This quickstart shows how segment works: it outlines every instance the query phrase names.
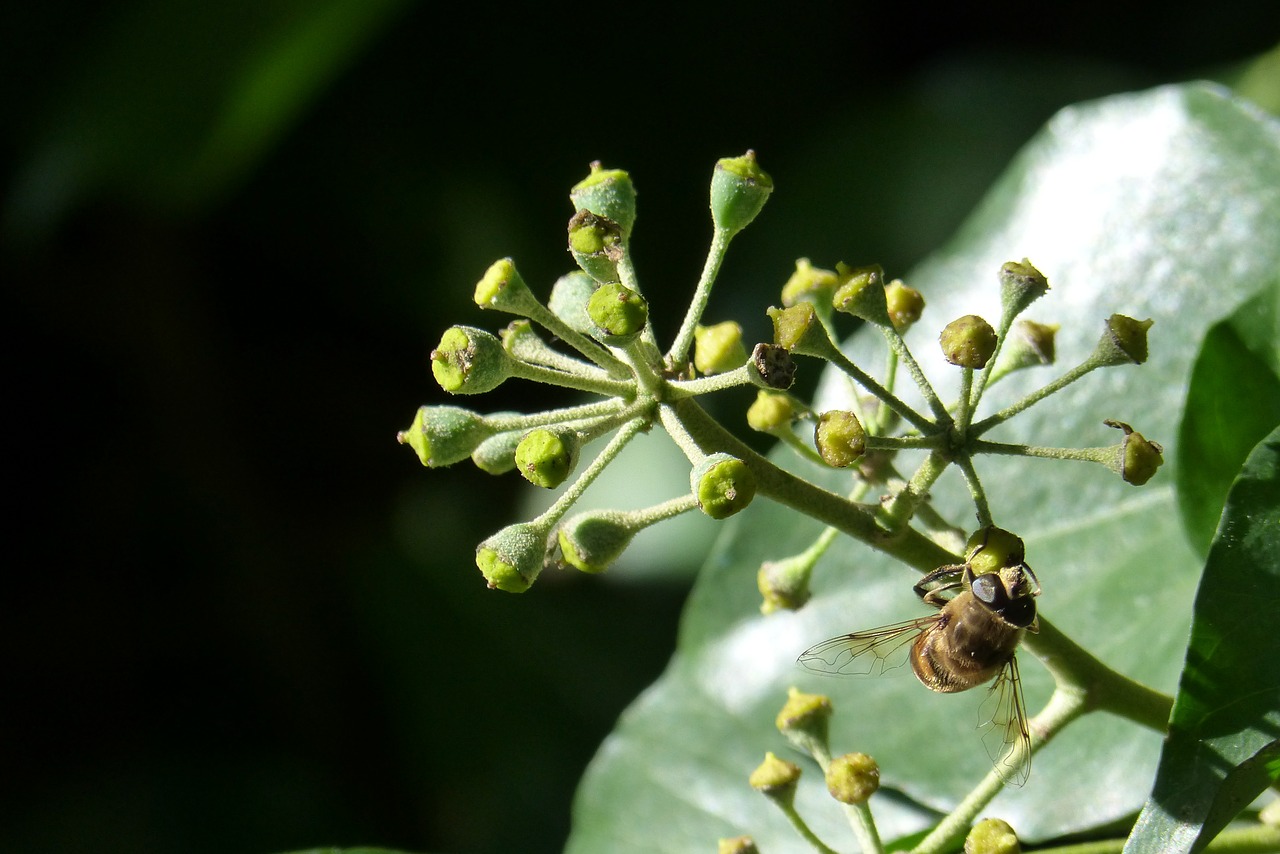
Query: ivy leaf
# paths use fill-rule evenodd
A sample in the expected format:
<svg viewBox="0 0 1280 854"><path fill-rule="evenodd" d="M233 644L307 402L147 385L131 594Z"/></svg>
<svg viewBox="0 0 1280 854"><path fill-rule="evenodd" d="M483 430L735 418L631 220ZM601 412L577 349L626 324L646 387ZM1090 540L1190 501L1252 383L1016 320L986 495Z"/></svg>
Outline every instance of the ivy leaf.
<svg viewBox="0 0 1280 854"><path fill-rule="evenodd" d="M1196 598L1191 639L1154 787L1124 852L1174 852L1199 850L1275 779L1274 765L1280 758L1280 657L1274 656L1276 615L1280 613L1280 431L1278 427L1254 449L1231 488Z"/></svg>
<svg viewBox="0 0 1280 854"><path fill-rule="evenodd" d="M982 411L994 411L1087 357L1112 311L1155 320L1147 364L1098 372L1020 415L990 438L1045 445L1103 445L1117 441L1102 419L1126 420L1178 459L1178 438L1194 353L1212 324L1232 313L1280 270L1280 129L1273 120L1215 88L1194 84L1111 98L1065 110L1022 152L951 244L906 278L929 302L924 319L907 335L910 345L946 398L959 380L937 351L936 330L963 313L999 317L996 272L1003 262L1029 256L1054 287L1029 313L1033 320L1058 323L1059 367L1019 372L991 389ZM952 808L990 767L975 727L982 691L946 696L931 694L908 675L878 679L820 679L795 667L795 655L823 638L925 614L909 590L916 576L859 544L840 538L818 566L812 602L802 611L761 617L753 578L761 561L795 553L812 541L820 526L792 511L759 501L727 524L689 599L675 656L665 674L627 711L590 766L576 797L570 852L700 850L722 837L749 833L768 852L804 849L790 825L745 784L766 751L789 753L772 722L790 684L833 697L832 749L870 753L881 763L883 789L871 802L885 839L918 831ZM1177 686L1201 564L1182 529L1168 472L1137 490L1098 466L985 457L977 462L998 524L1021 533L1045 591L1040 601L1044 616L1115 669L1166 692ZM1139 810L1159 759L1161 736L1109 715L1090 715L1073 724L1037 757L1027 786L1003 793L991 807L1031 842L1123 822ZM809 762L795 803L821 837L840 848L850 832ZM973 516L958 478L947 474L930 494L943 513L969 527ZM1052 681L1030 655L1020 656L1028 704L1034 712L1047 700ZM884 356L869 336L852 341L849 353L863 366L879 364ZM834 474L804 470L837 490L848 486ZM822 394L834 396L843 384L829 381Z"/></svg>

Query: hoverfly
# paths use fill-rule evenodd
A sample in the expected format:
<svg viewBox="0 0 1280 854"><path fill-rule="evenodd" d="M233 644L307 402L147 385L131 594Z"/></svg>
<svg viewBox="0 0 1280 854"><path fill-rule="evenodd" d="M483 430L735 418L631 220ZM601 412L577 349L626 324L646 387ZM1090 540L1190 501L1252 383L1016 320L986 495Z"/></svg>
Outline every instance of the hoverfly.
<svg viewBox="0 0 1280 854"><path fill-rule="evenodd" d="M924 602L940 610L936 614L828 639L806 650L797 660L809 670L830 674L880 674L909 660L918 680L933 691L948 693L963 691L995 679L982 706L983 728L989 728L983 738L998 773L1009 785L1024 785L1030 770L1030 735L1015 650L1026 631L1038 631L1035 598L1040 592L1039 582L1030 567L1022 563L975 575L971 563L941 567L926 575L913 589Z"/></svg>

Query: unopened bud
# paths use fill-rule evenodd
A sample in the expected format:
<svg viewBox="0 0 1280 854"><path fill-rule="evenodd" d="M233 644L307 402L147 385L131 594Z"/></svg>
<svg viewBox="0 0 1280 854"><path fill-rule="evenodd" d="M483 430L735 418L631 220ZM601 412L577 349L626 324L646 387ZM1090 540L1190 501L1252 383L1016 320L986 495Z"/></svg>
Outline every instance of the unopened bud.
<svg viewBox="0 0 1280 854"><path fill-rule="evenodd" d="M765 561L757 573L757 585L762 597L760 609L763 614L769 614L779 610L798 610L811 598L809 583L814 563L813 555L803 553L775 561Z"/></svg>
<svg viewBox="0 0 1280 854"><path fill-rule="evenodd" d="M716 453L706 457L691 473L691 489L702 512L714 519L724 519L744 509L754 497L756 489L756 479L748 466L740 460L725 453Z"/></svg>
<svg viewBox="0 0 1280 854"><path fill-rule="evenodd" d="M784 390L790 387L794 381L796 367L790 353L787 349L764 343L755 345L751 357L751 363L759 380L757 384L769 389Z"/></svg>
<svg viewBox="0 0 1280 854"><path fill-rule="evenodd" d="M470 455L474 464L483 471L492 475L499 475L513 470L516 466L515 454L517 446L525 434L526 430L511 430L492 435L479 444Z"/></svg>
<svg viewBox="0 0 1280 854"><path fill-rule="evenodd" d="M921 317L925 304L924 298L919 291L904 284L901 280L895 279L885 289L887 311L893 327L899 332L904 332L914 324Z"/></svg>
<svg viewBox="0 0 1280 854"><path fill-rule="evenodd" d="M829 722L833 709L830 699L824 695L806 694L791 686L788 690L788 699L776 717L775 726L792 744L813 755L815 749L825 752L828 739Z"/></svg>
<svg viewBox="0 0 1280 854"><path fill-rule="evenodd" d="M1049 290L1049 285L1045 276L1028 261L1025 257L1021 262L1007 262L1001 266L1000 275L1002 310L1006 318L1014 318Z"/></svg>
<svg viewBox="0 0 1280 854"><path fill-rule="evenodd" d="M853 464L865 453L866 439L865 431L855 414L849 411L833 410L822 413L815 428L815 444L819 454L828 465L838 468L844 468Z"/></svg>
<svg viewBox="0 0 1280 854"><path fill-rule="evenodd" d="M1021 846L1016 834L1011 825L1001 819L987 818L977 823L968 834L964 847L965 854L1020 854Z"/></svg>
<svg viewBox="0 0 1280 854"><path fill-rule="evenodd" d="M750 836L741 836L730 838L722 838L718 840L717 854L760 854L759 850L754 841Z"/></svg>
<svg viewBox="0 0 1280 854"><path fill-rule="evenodd" d="M826 771L826 780L828 791L837 801L847 804L864 804L880 787L880 774L878 765L872 757L862 753L850 753L832 759Z"/></svg>
<svg viewBox="0 0 1280 854"><path fill-rule="evenodd" d="M629 522L626 514L615 511L588 511L574 516L565 522L557 534L564 562L580 571L594 574L603 572L620 556L630 543L638 529Z"/></svg>
<svg viewBox="0 0 1280 854"><path fill-rule="evenodd" d="M743 156L718 160L714 170L711 184L710 199L713 222L716 229L734 235L751 223L762 209L773 189L773 180L758 165L754 151L748 150Z"/></svg>
<svg viewBox="0 0 1280 854"><path fill-rule="evenodd" d="M798 781L801 775L801 768L794 763L779 758L771 752L767 752L764 761L750 774L749 781L751 787L777 802L789 806L793 801Z"/></svg>
<svg viewBox="0 0 1280 854"><path fill-rule="evenodd" d="M568 240L569 250L580 267L594 279L602 283L619 282L617 265L624 255L624 243L621 228L616 222L586 210L579 210L568 222Z"/></svg>
<svg viewBox="0 0 1280 854"><path fill-rule="evenodd" d="M838 284L838 277L834 271L813 267L808 258L800 258L795 263L795 270L784 285L781 292L781 302L784 307L790 307L801 302L808 302L818 305L830 305L833 293Z"/></svg>
<svg viewBox="0 0 1280 854"><path fill-rule="evenodd" d="M982 369L995 351L997 340L995 330L982 318L976 315L966 315L948 324L940 335L940 342L944 356L951 364L966 368Z"/></svg>
<svg viewBox="0 0 1280 854"><path fill-rule="evenodd" d="M418 409L411 426L397 434L397 441L402 444L408 444L417 454L423 465L434 468L451 465L465 459L493 433L482 416L468 410L451 406L423 406Z"/></svg>
<svg viewBox="0 0 1280 854"><path fill-rule="evenodd" d="M641 295L616 282L601 285L588 300L587 313L595 327L593 334L606 344L621 346L635 339L643 330L648 318L648 304Z"/></svg>
<svg viewBox="0 0 1280 854"><path fill-rule="evenodd" d="M474 301L482 310L491 308L519 314L525 313L531 304L536 305L537 301L516 269L511 259L507 258L493 263L477 285L474 294Z"/></svg>
<svg viewBox="0 0 1280 854"><path fill-rule="evenodd" d="M830 337L818 317L814 304L807 302L800 302L790 307L782 309L775 307L768 308L766 312L773 322L775 346L806 355L818 355L826 352L830 347Z"/></svg>
<svg viewBox="0 0 1280 854"><path fill-rule="evenodd" d="M746 417L748 425L755 430L767 433L776 433L789 428L796 416L795 407L790 396L785 394L762 389L757 392L757 398L748 409Z"/></svg>
<svg viewBox="0 0 1280 854"><path fill-rule="evenodd" d="M1020 319L1013 324L1008 334L996 369L1003 374L1026 368L1052 364L1055 360L1056 352L1055 337L1059 328L1058 324L1043 324L1027 319Z"/></svg>
<svg viewBox="0 0 1280 854"><path fill-rule="evenodd" d="M474 394L487 392L495 388L511 375L510 358L497 337L486 331L470 327L456 326L445 331L438 345L430 354L432 373L441 388L453 394Z"/></svg>
<svg viewBox="0 0 1280 854"><path fill-rule="evenodd" d="M598 160L590 164L590 174L570 190L570 199L576 210L587 210L595 214L612 220L617 223L625 240L631 233L636 217L636 190L628 173L618 169L604 169Z"/></svg>
<svg viewBox="0 0 1280 854"><path fill-rule="evenodd" d="M1133 430L1128 424L1108 419L1103 424L1122 430L1124 434L1113 462L1110 467L1120 475L1124 481L1132 485L1141 486L1151 479L1163 462L1163 447L1159 444L1146 439L1143 435Z"/></svg>
<svg viewBox="0 0 1280 854"><path fill-rule="evenodd" d="M1124 364L1143 364L1148 356L1147 330L1152 326L1154 321L1150 319L1141 321L1119 314L1113 314L1105 322L1104 331L1094 351L1093 358L1105 367Z"/></svg>
<svg viewBox="0 0 1280 854"><path fill-rule="evenodd" d="M969 537L966 548L966 559L975 575L981 575L1009 567L1019 566L1025 563L1025 544L1021 538L1009 531L993 526L988 526L978 530Z"/></svg>
<svg viewBox="0 0 1280 854"><path fill-rule="evenodd" d="M556 488L567 478L577 461L580 442L576 434L571 431L560 431L543 428L537 428L525 434L518 444L515 453L516 468L524 478L532 484L546 488Z"/></svg>
<svg viewBox="0 0 1280 854"><path fill-rule="evenodd" d="M546 558L547 534L546 530L528 523L520 523L506 527L481 543L476 552L476 563L491 588L511 592L523 592L529 588L541 572Z"/></svg>
<svg viewBox="0 0 1280 854"><path fill-rule="evenodd" d="M548 302L548 307L552 313L566 323L571 329L582 334L590 334L592 325L587 313L587 304L599 285L591 276L581 270L574 270L558 279L553 286Z"/></svg>
<svg viewBox="0 0 1280 854"><path fill-rule="evenodd" d="M838 311L852 315L877 325L886 327L891 325L887 304L883 270L879 264L860 267L850 267L842 263L836 266L839 281L832 300L833 307Z"/></svg>
<svg viewBox="0 0 1280 854"><path fill-rule="evenodd" d="M742 326L734 321L726 321L712 326L696 325L694 335L694 367L704 375L720 374L738 368L746 362L747 356L742 340Z"/></svg>

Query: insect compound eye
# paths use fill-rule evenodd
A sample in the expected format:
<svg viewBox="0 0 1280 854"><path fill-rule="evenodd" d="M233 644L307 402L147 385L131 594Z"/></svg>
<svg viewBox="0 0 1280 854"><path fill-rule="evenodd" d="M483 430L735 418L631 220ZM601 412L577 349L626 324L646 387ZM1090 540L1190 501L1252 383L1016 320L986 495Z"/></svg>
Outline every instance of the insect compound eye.
<svg viewBox="0 0 1280 854"><path fill-rule="evenodd" d="M998 613L1009 623L1019 628L1027 628L1036 618L1036 609L1034 599L1028 597L1012 600L1003 609L998 609Z"/></svg>
<svg viewBox="0 0 1280 854"><path fill-rule="evenodd" d="M979 601L996 611L1007 602L1007 596L999 576L995 573L988 573L975 577L970 586L971 592Z"/></svg>

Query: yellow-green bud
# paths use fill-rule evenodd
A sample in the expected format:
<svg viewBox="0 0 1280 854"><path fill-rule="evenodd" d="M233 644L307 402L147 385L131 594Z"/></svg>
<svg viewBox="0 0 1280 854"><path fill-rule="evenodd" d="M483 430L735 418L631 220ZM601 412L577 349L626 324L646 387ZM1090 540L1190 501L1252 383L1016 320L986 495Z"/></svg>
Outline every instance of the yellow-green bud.
<svg viewBox="0 0 1280 854"><path fill-rule="evenodd" d="M900 279L894 279L886 288L885 292L887 311L892 325L900 332L904 332L920 319L925 305L925 301L920 291L905 285Z"/></svg>
<svg viewBox="0 0 1280 854"><path fill-rule="evenodd" d="M832 410L821 414L816 425L814 441L819 454L828 465L838 468L845 468L857 461L865 453L866 441L865 431L854 413L848 411Z"/></svg>
<svg viewBox="0 0 1280 854"><path fill-rule="evenodd" d="M580 446L580 442L576 434L570 431L560 431L543 428L537 428L524 435L518 444L515 453L516 468L524 478L535 485L547 488L556 488L566 479L576 463Z"/></svg>
<svg viewBox="0 0 1280 854"><path fill-rule="evenodd" d="M483 471L492 475L501 475L516 468L515 452L518 444L526 431L522 429L502 432L491 436L479 444L470 455L474 464Z"/></svg>
<svg viewBox="0 0 1280 854"><path fill-rule="evenodd" d="M788 699L776 717L775 726L790 741L801 749L811 752L812 745L820 745L824 749L827 742L829 722L833 709L830 699L824 695L806 694L791 686L788 690Z"/></svg>
<svg viewBox="0 0 1280 854"><path fill-rule="evenodd" d="M636 217L636 190L628 173L618 169L604 169L598 160L590 164L590 174L570 190L570 199L576 210L588 210L595 214L612 220L619 225L624 240L630 236Z"/></svg>
<svg viewBox="0 0 1280 854"><path fill-rule="evenodd" d="M710 195L710 200L713 222L717 230L726 231L731 237L751 223L763 207L773 189L773 180L758 165L754 151L748 150L742 157L719 159L713 172Z"/></svg>
<svg viewBox="0 0 1280 854"><path fill-rule="evenodd" d="M536 304L536 300L509 257L493 263L475 288L474 301L482 309L492 308L515 313L523 313L531 303Z"/></svg>
<svg viewBox="0 0 1280 854"><path fill-rule="evenodd" d="M599 285L591 276L581 270L575 270L559 278L553 286L548 302L548 308L572 329L582 334L590 334L592 325L587 313L587 304Z"/></svg>
<svg viewBox="0 0 1280 854"><path fill-rule="evenodd" d="M786 394L760 389L755 400L747 411L747 423L752 429L767 433L777 433L788 428L796 417L795 407L791 397Z"/></svg>
<svg viewBox="0 0 1280 854"><path fill-rule="evenodd" d="M1105 367L1124 364L1143 364L1148 356L1147 330L1152 326L1154 321L1150 319L1141 321L1119 314L1113 314L1105 322L1104 331L1094 351L1093 358Z"/></svg>
<svg viewBox="0 0 1280 854"><path fill-rule="evenodd" d="M995 526L987 526L976 531L969 537L966 548L966 559L975 575L997 572L1002 568L1019 566L1025 563L1025 545L1023 540L1011 532Z"/></svg>
<svg viewBox="0 0 1280 854"><path fill-rule="evenodd" d="M850 753L832 759L826 771L826 780L828 791L837 801L847 804L863 804L878 790L880 783L880 775L878 764L868 755L860 753Z"/></svg>
<svg viewBox="0 0 1280 854"><path fill-rule="evenodd" d="M445 331L438 346L430 353L432 373L438 383L445 391L456 394L475 394L490 391L511 376L510 359L499 339L486 331L470 327L456 326Z"/></svg>
<svg viewBox="0 0 1280 854"><path fill-rule="evenodd" d="M402 444L408 444L417 454L423 465L434 468L451 465L465 459L491 435L493 431L482 417L468 410L450 406L422 406L417 411L410 427L397 433L397 441Z"/></svg>
<svg viewBox="0 0 1280 854"><path fill-rule="evenodd" d="M795 352L807 355L813 355L824 352L830 347L830 338L818 317L814 304L807 302L801 302L784 309L769 307L766 312L773 322L774 332L774 345Z"/></svg>
<svg viewBox="0 0 1280 854"><path fill-rule="evenodd" d="M751 357L751 363L755 370L754 383L770 389L784 390L790 387L794 381L796 368L790 353L786 348L760 343L754 347Z"/></svg>
<svg viewBox="0 0 1280 854"><path fill-rule="evenodd" d="M763 562L757 574L757 585L762 597L760 611L766 615L779 610L799 610L810 598L809 582L814 563L813 556L804 553L779 560Z"/></svg>
<svg viewBox="0 0 1280 854"><path fill-rule="evenodd" d="M691 472L691 489L702 512L714 519L724 519L744 509L753 499L756 489L756 479L748 466L738 459L722 452L706 456Z"/></svg>
<svg viewBox="0 0 1280 854"><path fill-rule="evenodd" d="M1001 819L989 818L980 821L972 828L966 839L964 849L965 854L1020 854L1021 846L1016 834L1011 825Z"/></svg>
<svg viewBox="0 0 1280 854"><path fill-rule="evenodd" d="M625 244L620 226L614 221L585 210L579 210L568 222L568 240L569 250L580 267L594 279L602 283L619 282L617 264L623 257Z"/></svg>
<svg viewBox="0 0 1280 854"><path fill-rule="evenodd" d="M580 571L594 574L604 572L622 553L630 543L638 528L628 523L628 515L615 511L589 511L574 516L565 522L557 534L564 562Z"/></svg>
<svg viewBox="0 0 1280 854"><path fill-rule="evenodd" d="M883 269L878 264L854 268L841 263L837 264L838 284L832 299L833 307L838 311L852 315L881 326L891 326L887 305Z"/></svg>
<svg viewBox="0 0 1280 854"><path fill-rule="evenodd" d="M1030 260L1025 258L1020 262L1007 262L1003 264L999 273L1001 292L1002 310L1006 318L1016 317L1037 299L1044 295L1050 288L1045 276L1031 264Z"/></svg>
<svg viewBox="0 0 1280 854"><path fill-rule="evenodd" d="M477 548L476 563L491 588L511 592L523 592L529 588L541 572L546 558L546 530L527 523L518 523L505 528L486 539Z"/></svg>
<svg viewBox="0 0 1280 854"><path fill-rule="evenodd" d="M734 321L727 321L709 326L696 325L694 333L694 366L701 374L708 375L723 373L741 367L747 361L747 354L742 341L743 332L741 325Z"/></svg>
<svg viewBox="0 0 1280 854"><path fill-rule="evenodd" d="M944 356L951 364L966 368L977 369L983 368L996 349L997 338L994 329L982 318L976 315L967 315L953 321L946 326L940 336L940 342Z"/></svg>
<svg viewBox="0 0 1280 854"><path fill-rule="evenodd" d="M832 296L838 284L837 274L833 271L813 267L808 258L800 258L795 263L795 270L784 285L781 292L781 299L783 307L790 307L800 302L807 302L830 305Z"/></svg>
<svg viewBox="0 0 1280 854"><path fill-rule="evenodd" d="M767 752L764 761L749 775L749 783L753 789L765 795L776 802L789 806L793 801L798 781L801 775L801 768L794 763L781 759L771 752Z"/></svg>
<svg viewBox="0 0 1280 854"><path fill-rule="evenodd" d="M1108 419L1103 424L1122 430L1124 434L1113 462L1108 466L1121 475L1124 481L1132 485L1141 486L1151 479L1163 462L1163 447L1159 444L1146 439L1143 435L1133 430L1128 424Z"/></svg>
<svg viewBox="0 0 1280 854"><path fill-rule="evenodd" d="M759 850L754 841L750 836L741 836L730 838L722 838L718 840L718 854L759 854Z"/></svg>
<svg viewBox="0 0 1280 854"><path fill-rule="evenodd" d="M601 285L590 298L587 305L587 313L595 327L593 334L604 343L621 346L631 341L643 331L648 317L648 304L641 295L616 282Z"/></svg>
<svg viewBox="0 0 1280 854"><path fill-rule="evenodd" d="M998 364L998 369L1005 373L1025 368L1052 364L1056 357L1055 335L1059 328L1058 324L1043 324L1027 319L1022 319L1014 323L1010 330Z"/></svg>

